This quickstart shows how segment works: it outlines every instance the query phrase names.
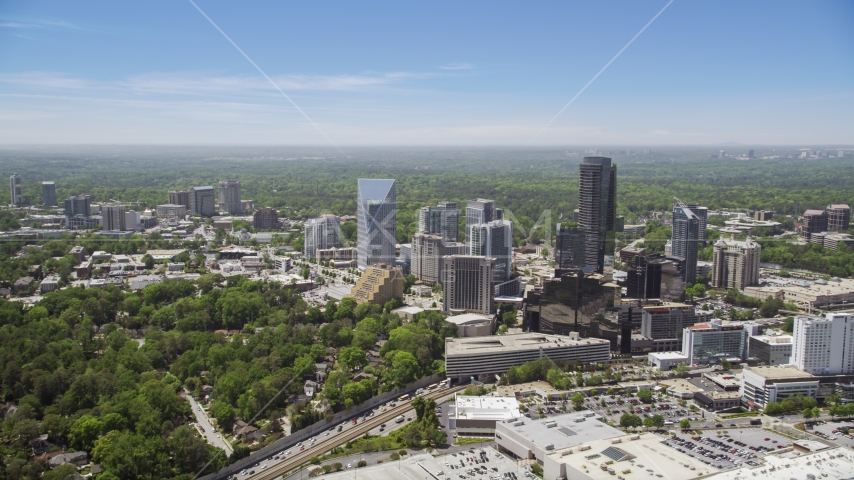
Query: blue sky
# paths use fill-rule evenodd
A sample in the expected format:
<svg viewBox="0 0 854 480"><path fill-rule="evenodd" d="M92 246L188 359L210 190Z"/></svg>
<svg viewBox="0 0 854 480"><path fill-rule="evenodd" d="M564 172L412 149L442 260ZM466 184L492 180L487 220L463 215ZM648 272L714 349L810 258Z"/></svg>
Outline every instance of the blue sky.
<svg viewBox="0 0 854 480"><path fill-rule="evenodd" d="M217 144L329 144L319 130L338 145L530 145L709 144L735 142L754 144L854 144L854 1L788 1L676 0L540 136L544 125L666 4L667 0L527 2L312 2L196 0L198 4L318 126L314 127L186 0L140 2L7 0L0 5L0 143Z"/></svg>

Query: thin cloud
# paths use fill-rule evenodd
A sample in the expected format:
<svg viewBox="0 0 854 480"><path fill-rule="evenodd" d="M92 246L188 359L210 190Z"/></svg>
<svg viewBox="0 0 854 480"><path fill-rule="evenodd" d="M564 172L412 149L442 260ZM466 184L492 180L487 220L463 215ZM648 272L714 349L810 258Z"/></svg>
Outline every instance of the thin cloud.
<svg viewBox="0 0 854 480"><path fill-rule="evenodd" d="M470 70L475 67L467 63L453 63L445 65L438 67L443 70Z"/></svg>
<svg viewBox="0 0 854 480"><path fill-rule="evenodd" d="M221 76L187 73L155 73L129 76L121 80L110 82L97 82L71 76L65 73L36 71L4 74L0 74L0 84L11 84L29 88L66 89L89 89L108 90L140 95L155 94L180 95L216 95L220 96L258 94L269 93L270 87L268 83L252 75ZM291 91L368 91L384 87L397 86L437 76L435 73L389 72L385 73L348 74L323 76L315 75L284 75L271 77L280 88Z"/></svg>
<svg viewBox="0 0 854 480"><path fill-rule="evenodd" d="M4 21L0 22L0 28L34 28L41 29L53 27L57 27L66 29L83 30L83 29L75 24L64 20L58 20L38 19L27 21L21 21L8 19L4 19Z"/></svg>

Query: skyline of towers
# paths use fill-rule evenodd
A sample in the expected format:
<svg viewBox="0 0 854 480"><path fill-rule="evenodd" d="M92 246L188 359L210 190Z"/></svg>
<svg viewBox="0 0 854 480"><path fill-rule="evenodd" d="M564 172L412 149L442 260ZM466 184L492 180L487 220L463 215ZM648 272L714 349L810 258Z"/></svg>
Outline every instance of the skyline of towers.
<svg viewBox="0 0 854 480"><path fill-rule="evenodd" d="M319 249L336 248L342 246L340 227L340 218L333 215L325 215L320 217L307 220L304 227L304 257L309 260L316 258L316 251Z"/></svg>
<svg viewBox="0 0 854 480"><path fill-rule="evenodd" d="M466 247L465 244L457 242L446 242L442 235L419 232L413 235L412 244L412 252L410 272L418 279L425 283L432 284L440 281L440 268L441 258L448 255L465 254Z"/></svg>
<svg viewBox="0 0 854 480"><path fill-rule="evenodd" d="M223 180L218 183L218 187L219 209L227 212L230 214L239 214L243 213L243 210L241 202L241 182L238 180Z"/></svg>
<svg viewBox="0 0 854 480"><path fill-rule="evenodd" d="M360 179L358 181L357 224L358 228L358 253L357 258L358 266L361 270L375 263L383 263L394 266L396 259L395 249L396 243L396 192L394 179Z"/></svg>
<svg viewBox="0 0 854 480"><path fill-rule="evenodd" d="M684 283L696 283L697 260L700 240L700 219L688 205L674 197L673 220L671 242L671 255L682 259L684 267L683 279Z"/></svg>
<svg viewBox="0 0 854 480"><path fill-rule="evenodd" d="M583 161L579 166L579 196L578 221L579 225L586 233L585 266L592 266L597 273L604 273L604 258L609 237L613 237L616 212L616 165L611 165L611 158L605 157L584 157Z"/></svg>

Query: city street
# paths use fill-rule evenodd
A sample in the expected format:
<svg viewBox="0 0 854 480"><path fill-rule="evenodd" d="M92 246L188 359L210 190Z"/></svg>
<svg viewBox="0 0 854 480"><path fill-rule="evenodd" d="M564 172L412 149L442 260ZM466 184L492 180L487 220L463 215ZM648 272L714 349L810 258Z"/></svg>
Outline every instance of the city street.
<svg viewBox="0 0 854 480"><path fill-rule="evenodd" d="M199 425L199 426L203 428L203 434L209 443L214 446L223 449L226 455L230 456L233 451L231 445L218 435L216 431L211 424L207 414L195 400L190 393L185 390L184 398L188 400Z"/></svg>

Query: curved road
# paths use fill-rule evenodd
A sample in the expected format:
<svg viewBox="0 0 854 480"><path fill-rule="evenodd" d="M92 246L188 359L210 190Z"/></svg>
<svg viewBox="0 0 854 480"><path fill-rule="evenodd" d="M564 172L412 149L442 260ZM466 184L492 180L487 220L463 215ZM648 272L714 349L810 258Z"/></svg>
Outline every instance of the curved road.
<svg viewBox="0 0 854 480"><path fill-rule="evenodd" d="M291 457L268 469L258 472L256 467L247 467L248 470L256 469L256 475L243 478L255 480L273 480L307 462L311 457L319 455L360 436L382 424L391 421L396 417L404 414L412 409L410 400L376 416L336 436L324 441L320 441L315 445L298 452ZM448 396L465 389L467 385L459 386L427 393L421 396L426 399L438 399ZM241 478L237 472L237 477Z"/></svg>

